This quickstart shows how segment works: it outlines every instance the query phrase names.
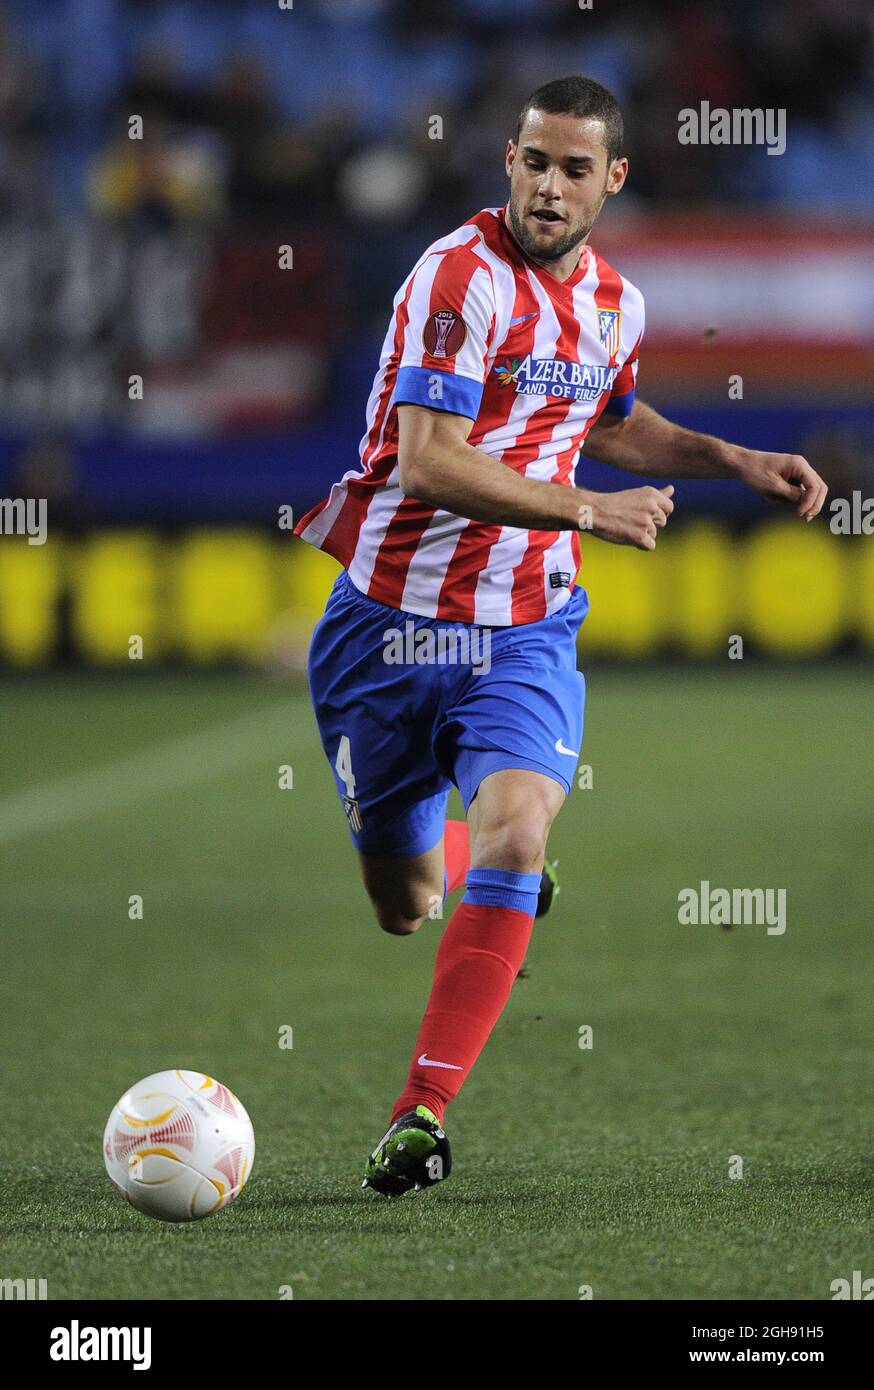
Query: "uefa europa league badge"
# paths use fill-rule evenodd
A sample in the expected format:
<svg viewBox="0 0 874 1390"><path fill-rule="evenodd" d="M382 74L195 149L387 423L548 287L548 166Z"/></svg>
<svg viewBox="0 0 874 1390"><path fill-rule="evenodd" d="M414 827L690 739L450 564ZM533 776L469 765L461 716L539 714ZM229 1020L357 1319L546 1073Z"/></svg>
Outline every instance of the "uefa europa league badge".
<svg viewBox="0 0 874 1390"><path fill-rule="evenodd" d="M425 324L423 332L423 344L428 355L437 358L443 358L455 356L461 348L466 338L466 327L460 315L451 310L441 309L431 314Z"/></svg>

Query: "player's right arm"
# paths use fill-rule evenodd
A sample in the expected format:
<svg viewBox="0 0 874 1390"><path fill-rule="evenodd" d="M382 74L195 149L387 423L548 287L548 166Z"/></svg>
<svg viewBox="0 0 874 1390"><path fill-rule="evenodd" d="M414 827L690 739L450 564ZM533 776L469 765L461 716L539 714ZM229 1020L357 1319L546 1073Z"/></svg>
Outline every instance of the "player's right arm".
<svg viewBox="0 0 874 1390"><path fill-rule="evenodd" d="M474 421L465 416L410 403L399 403L398 408L398 460L402 492L429 505L475 521L538 530L555 531L585 529L604 540L648 550L655 548L658 529L664 526L673 508L671 485L664 488L643 487L606 494L526 478L467 442Z"/></svg>

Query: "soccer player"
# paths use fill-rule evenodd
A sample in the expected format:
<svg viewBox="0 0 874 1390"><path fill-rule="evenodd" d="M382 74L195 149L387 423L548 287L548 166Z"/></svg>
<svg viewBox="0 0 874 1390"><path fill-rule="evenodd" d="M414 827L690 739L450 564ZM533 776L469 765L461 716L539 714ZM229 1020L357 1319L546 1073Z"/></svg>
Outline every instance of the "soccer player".
<svg viewBox="0 0 874 1390"><path fill-rule="evenodd" d="M447 1178L451 1160L443 1113L470 1073L502 1010L526 953L535 917L548 907L556 884L544 854L550 827L571 787L583 733L584 680L576 668L576 636L589 604L576 582L583 533L650 552L673 510L671 484L598 494L573 485L579 451L634 474L657 478L737 478L811 522L824 504L826 485L802 457L750 450L676 426L634 397L645 310L641 293L587 244L604 199L620 193L627 175L621 111L612 95L596 81L575 75L550 82L528 97L505 153L510 196L504 208L483 210L426 249L397 294L368 405L360 470L349 471L296 527L298 536L333 555L343 566L313 636L308 669L314 710L377 921L386 932L407 936L428 921L446 894L466 886L437 948L432 989L389 1128L366 1163L364 1185L391 1196ZM450 784L459 788L468 821L445 820Z"/></svg>

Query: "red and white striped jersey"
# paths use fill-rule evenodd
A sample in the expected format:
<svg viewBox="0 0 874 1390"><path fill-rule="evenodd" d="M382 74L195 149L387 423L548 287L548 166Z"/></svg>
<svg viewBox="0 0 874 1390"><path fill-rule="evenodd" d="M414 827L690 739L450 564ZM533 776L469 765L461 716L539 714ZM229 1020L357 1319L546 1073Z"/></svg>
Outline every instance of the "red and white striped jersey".
<svg viewBox="0 0 874 1390"><path fill-rule="evenodd" d="M486 209L427 249L398 292L367 409L367 431L360 443L361 469L347 472L325 499L302 518L295 533L338 559L359 591L391 607L427 617L492 626L525 624L559 609L570 596L580 560L579 532L534 530L471 521L404 495L399 484L397 405L410 402L463 415L475 421L468 442L528 478L572 485L578 453L589 428L604 409L627 415L632 407L644 313L642 294L587 245L573 274L563 283L527 258L506 229L503 209Z"/></svg>

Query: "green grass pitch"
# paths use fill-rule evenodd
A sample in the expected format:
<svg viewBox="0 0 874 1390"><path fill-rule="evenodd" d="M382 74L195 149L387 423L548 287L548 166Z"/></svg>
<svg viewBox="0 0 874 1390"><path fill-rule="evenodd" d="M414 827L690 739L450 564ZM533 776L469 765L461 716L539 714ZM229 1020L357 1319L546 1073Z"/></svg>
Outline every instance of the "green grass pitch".
<svg viewBox="0 0 874 1390"><path fill-rule="evenodd" d="M2 691L4 749L0 818L3 1124L0 1128L0 1277L47 1278L49 1298L278 1298L289 1285L296 1299L578 1299L583 1285L598 1299L829 1299L832 1279L872 1274L871 975L871 790L874 779L870 675L865 669L767 671L739 663L721 670L590 673L584 760L593 767L593 788L575 791L552 833L563 884L555 912L535 929L528 967L475 1072L447 1117L456 1166L451 1180L429 1195L388 1204L359 1191L360 1171L402 1080L427 990L440 922L405 940L383 936L370 919L304 689L253 677L69 677L5 682ZM251 1112L259 1145L253 1179L236 1205L203 1223L165 1227L127 1208L104 1175L100 1139L108 1110L127 1085L151 1071L176 1066L205 1070L231 1085ZM704 879L718 886L787 888L787 933L677 924L677 892ZM293 766L294 790L278 789L280 764ZM128 899L143 896L144 920L129 920ZM580 1050L581 1026L593 1028L593 1048ZM292 1050L277 1045L283 1027L293 1028ZM743 1159L743 1178L729 1177L733 1155Z"/></svg>

